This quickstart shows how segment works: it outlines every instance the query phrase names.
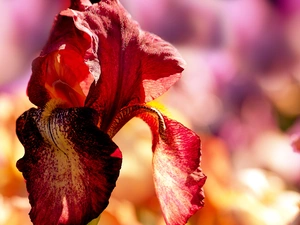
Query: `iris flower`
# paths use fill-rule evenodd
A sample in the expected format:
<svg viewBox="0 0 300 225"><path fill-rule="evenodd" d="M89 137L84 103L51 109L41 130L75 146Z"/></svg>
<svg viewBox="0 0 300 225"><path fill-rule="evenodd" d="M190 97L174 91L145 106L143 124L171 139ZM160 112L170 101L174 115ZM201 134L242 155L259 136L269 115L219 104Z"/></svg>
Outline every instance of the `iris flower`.
<svg viewBox="0 0 300 225"><path fill-rule="evenodd" d="M163 94L179 79L185 62L173 46L154 35L141 30L139 26L130 16L117 0L104 0L94 4L86 0L72 0L70 8L63 11L57 16L49 38L39 57L34 60L32 66L32 74L27 89L27 93L31 102L38 107L27 110L17 119L17 135L25 149L25 154L17 163L17 168L22 172L25 179L31 206L30 217L33 224L85 224L98 217L108 204L111 193L115 186L121 166L122 154L118 147L111 139L132 117L139 117L149 125L153 138L153 174L156 191L166 224L171 225L185 224L191 215L203 206L204 195L202 188L206 179L200 168L200 139L195 133L177 122L165 116L147 103Z"/></svg>

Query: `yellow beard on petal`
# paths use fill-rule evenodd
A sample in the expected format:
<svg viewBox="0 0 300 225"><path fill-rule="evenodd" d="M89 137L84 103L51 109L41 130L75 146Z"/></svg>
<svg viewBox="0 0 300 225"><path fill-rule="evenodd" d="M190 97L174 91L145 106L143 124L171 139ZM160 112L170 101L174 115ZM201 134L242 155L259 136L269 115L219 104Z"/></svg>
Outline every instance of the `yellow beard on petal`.
<svg viewBox="0 0 300 225"><path fill-rule="evenodd" d="M51 116L52 111L59 107L64 108L64 106L66 103L60 99L51 99L45 106L45 107L42 114L42 119L44 119L48 120L47 118Z"/></svg>
<svg viewBox="0 0 300 225"><path fill-rule="evenodd" d="M72 143L69 137L69 131L73 128L67 127L68 124L61 122L69 120L65 118L61 118L61 115L54 111L64 105L63 101L57 99L53 99L46 104L46 105L40 119L37 122L39 130L46 143L48 143L50 150L54 153L53 164L49 169L47 177L53 181L52 184L53 192L62 197L61 202L63 207L60 220L62 222L68 220L69 214L68 201L66 196L70 196L70 189L75 197L77 196L75 201L77 201L79 205L81 201L85 196L85 187L82 181L84 176L84 169L77 152L74 148L74 143ZM69 115L66 109L66 117Z"/></svg>

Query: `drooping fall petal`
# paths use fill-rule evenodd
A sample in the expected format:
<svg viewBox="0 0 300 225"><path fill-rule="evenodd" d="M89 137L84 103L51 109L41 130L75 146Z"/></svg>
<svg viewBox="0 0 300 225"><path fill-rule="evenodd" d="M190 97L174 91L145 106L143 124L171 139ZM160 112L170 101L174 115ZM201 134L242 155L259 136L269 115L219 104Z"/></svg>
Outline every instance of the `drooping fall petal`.
<svg viewBox="0 0 300 225"><path fill-rule="evenodd" d="M25 149L25 155L17 163L17 168L22 172L26 182L30 203L32 207L30 214L31 219L34 224L86 224L93 219L98 217L101 212L106 208L109 198L119 174L121 163L121 154L118 148L112 141L109 136L98 129L96 125L98 120L98 116L95 110L87 108L60 108L52 101L43 109L31 109L25 112L17 121L17 134Z"/></svg>
<svg viewBox="0 0 300 225"><path fill-rule="evenodd" d="M157 196L159 200L165 220L167 225L184 225L191 216L198 210L203 207L204 199L203 186L206 180L206 176L202 172L200 166L201 153L200 146L200 139L194 132L185 127L181 124L164 116L156 109L143 105L134 105L123 108L117 116L108 130L108 134L112 137L123 125L133 117L137 116L144 120L150 126L153 137L153 162L154 180Z"/></svg>
<svg viewBox="0 0 300 225"><path fill-rule="evenodd" d="M163 118L166 126L165 134L165 138L157 137L158 142L154 143L153 169L154 167L154 180L156 191L162 210L167 225L182 225L186 224L187 220L204 205L204 193L202 189L206 179L206 177L202 172L200 166L200 159L201 155L200 148L200 140L198 136L181 124L166 117Z"/></svg>
<svg viewBox="0 0 300 225"><path fill-rule="evenodd" d="M84 34L90 32L91 37L97 37L97 48L89 48L93 51L90 55L97 55L101 69L101 73L100 78L93 83L86 102L86 106L96 109L101 115L102 120L101 129L106 130L115 114L123 107L131 104L148 102L161 95L173 85L178 80L183 69L184 62L175 48L155 35L142 31L137 23L132 20L130 16L122 6L118 0L103 0L98 3L84 9L77 10L69 9L60 14L72 17L76 28ZM72 2L76 5L80 5L81 1L77 0ZM89 66L89 68L98 62L93 61Z"/></svg>

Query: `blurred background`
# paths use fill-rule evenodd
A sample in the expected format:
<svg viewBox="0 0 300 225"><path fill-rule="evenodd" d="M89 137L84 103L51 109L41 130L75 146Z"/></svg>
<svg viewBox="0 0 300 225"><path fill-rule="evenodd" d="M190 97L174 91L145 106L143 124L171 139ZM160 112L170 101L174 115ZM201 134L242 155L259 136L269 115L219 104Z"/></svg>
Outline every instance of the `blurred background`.
<svg viewBox="0 0 300 225"><path fill-rule="evenodd" d="M203 208L190 219L188 225L300 225L300 219L300 150L300 58L300 1L295 0L120 0L124 6L140 24L143 29L154 33L173 44L188 63L182 79L166 94L157 101L168 110L168 114L199 134L202 141L202 169L208 177L205 187L206 200ZM23 156L24 151L15 134L15 122L19 115L32 106L26 95L26 87L31 71L31 62L39 53L47 39L54 16L69 5L69 1L57 0L0 0L0 225L24 225L31 224L28 215L30 208L23 178L15 166L16 161ZM134 119L123 128L114 139L124 153L124 159L121 174L108 207L102 215L99 225L164 225L158 202L156 198L152 179L151 162L151 137L149 128L138 119Z"/></svg>

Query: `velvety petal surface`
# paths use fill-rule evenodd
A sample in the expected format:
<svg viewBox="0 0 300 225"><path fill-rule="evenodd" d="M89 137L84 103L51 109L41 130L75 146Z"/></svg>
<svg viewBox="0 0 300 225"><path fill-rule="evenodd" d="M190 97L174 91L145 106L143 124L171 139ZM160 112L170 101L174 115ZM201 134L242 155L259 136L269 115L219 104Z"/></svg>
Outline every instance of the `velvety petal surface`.
<svg viewBox="0 0 300 225"><path fill-rule="evenodd" d="M29 194L29 200L32 207L30 213L30 217L33 223L38 225L43 224L86 224L93 219L97 217L106 207L120 170L121 164L121 154L118 148L112 141L109 136L98 129L96 125L98 120L98 116L95 110L87 108L56 108L56 104L52 101L43 109L36 109L32 108L19 117L17 121L17 134L25 149L25 155L17 163L17 167L23 174Z"/></svg>
<svg viewBox="0 0 300 225"><path fill-rule="evenodd" d="M160 126L154 117L146 113L139 116L150 125L153 136L153 160L154 180L157 196L159 200L165 220L167 225L182 225L186 224L189 218L204 205L204 197L203 186L206 180L206 176L202 172L200 165L201 154L199 137L193 132L179 123L164 116L160 117ZM164 122L164 132L161 131L163 130L161 118Z"/></svg>
<svg viewBox="0 0 300 225"><path fill-rule="evenodd" d="M86 106L96 109L101 115L102 120L101 129L106 130L114 115L123 107L131 104L148 102L161 95L173 85L178 80L183 69L184 61L174 47L170 44L164 41L155 35L142 31L137 23L131 19L131 17L123 7L118 0L104 0L81 11L68 9L61 14L72 16L77 29L81 31L89 31L97 37L98 48L90 48L97 51L91 55L97 55L101 69L101 73L100 78L93 83L86 101Z"/></svg>

